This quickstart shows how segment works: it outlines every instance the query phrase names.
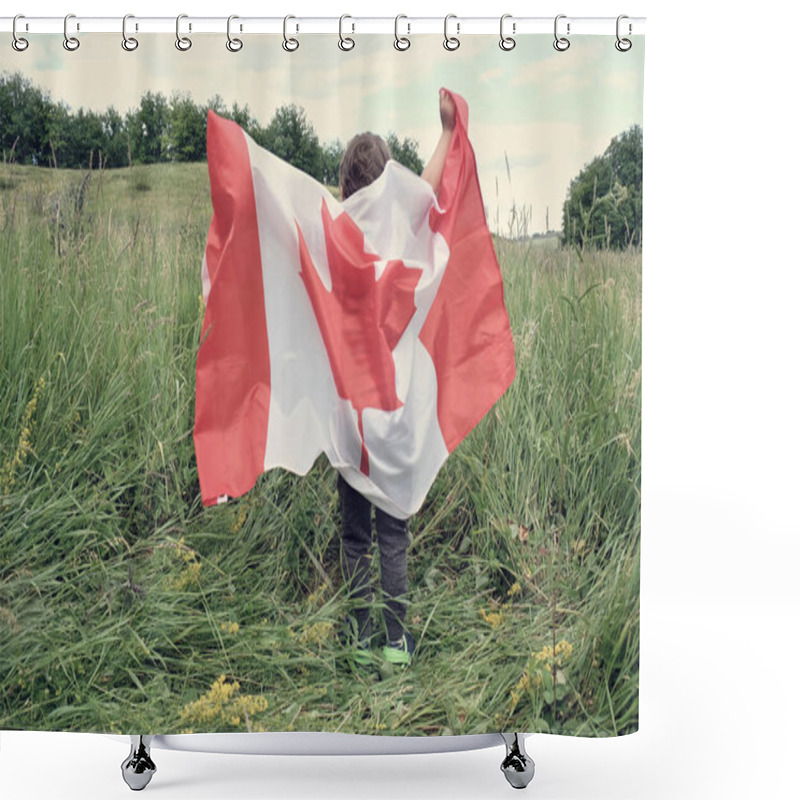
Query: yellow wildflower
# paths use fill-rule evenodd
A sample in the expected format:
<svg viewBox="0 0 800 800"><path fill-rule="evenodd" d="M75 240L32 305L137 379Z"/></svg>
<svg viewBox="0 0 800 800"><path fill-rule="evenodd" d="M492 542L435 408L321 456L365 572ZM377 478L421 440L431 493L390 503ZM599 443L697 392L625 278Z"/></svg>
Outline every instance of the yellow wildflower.
<svg viewBox="0 0 800 800"><path fill-rule="evenodd" d="M178 590L182 590L199 582L199 578L202 567L201 562L192 562L181 572L179 576L172 581L172 588Z"/></svg>
<svg viewBox="0 0 800 800"><path fill-rule="evenodd" d="M331 636L334 627L332 622L327 621L313 623L310 627L304 626L298 637L298 641L302 644L308 644L320 646Z"/></svg>
<svg viewBox="0 0 800 800"><path fill-rule="evenodd" d="M565 660L571 657L573 651L573 647L570 643L565 640L561 640L556 646L555 651L556 656L564 656Z"/></svg>
<svg viewBox="0 0 800 800"><path fill-rule="evenodd" d="M479 612L483 620L489 624L494 629L504 622L505 619L502 606L498 611L494 611L488 612L484 609L480 609Z"/></svg>
<svg viewBox="0 0 800 800"><path fill-rule="evenodd" d="M540 650L531 654L521 676L516 685L509 693L512 713L526 693L531 693L544 686L544 675L552 675L555 667L555 682L563 685L567 680L562 668L573 652L573 645L565 640L561 640L554 646L546 645Z"/></svg>
<svg viewBox="0 0 800 800"><path fill-rule="evenodd" d="M182 535L176 544L176 550L179 556L186 566L177 577L171 580L171 584L172 588L179 591L198 583L199 581L202 565L197 552L184 544L184 538Z"/></svg>
<svg viewBox="0 0 800 800"><path fill-rule="evenodd" d="M538 663L542 663L551 662L553 659L553 649L550 645L546 645L538 652L531 654L534 660Z"/></svg>
<svg viewBox="0 0 800 800"><path fill-rule="evenodd" d="M223 674L214 682L209 690L197 700L188 704L180 711L180 724L193 724L199 726L210 726L227 725L238 727L243 716L248 722L250 717L268 708L268 700L262 696L250 695L236 696L240 688L238 680L227 684L227 676Z"/></svg>

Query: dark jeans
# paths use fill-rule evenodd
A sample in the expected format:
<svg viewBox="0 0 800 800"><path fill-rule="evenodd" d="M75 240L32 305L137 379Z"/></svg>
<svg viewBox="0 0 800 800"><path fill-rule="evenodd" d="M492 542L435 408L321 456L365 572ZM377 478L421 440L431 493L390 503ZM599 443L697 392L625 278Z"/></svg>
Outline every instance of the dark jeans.
<svg viewBox="0 0 800 800"><path fill-rule="evenodd" d="M371 503L339 476L338 486L342 525L342 538L345 574L350 584L351 597L355 599L355 614L359 629L358 634L360 641L371 636L369 606L372 596L369 575L370 556L369 552L372 542ZM403 633L406 607L407 575L407 549L410 543L407 520L397 519L375 507L375 521L380 559L381 584L385 602L384 617L388 640L399 640Z"/></svg>

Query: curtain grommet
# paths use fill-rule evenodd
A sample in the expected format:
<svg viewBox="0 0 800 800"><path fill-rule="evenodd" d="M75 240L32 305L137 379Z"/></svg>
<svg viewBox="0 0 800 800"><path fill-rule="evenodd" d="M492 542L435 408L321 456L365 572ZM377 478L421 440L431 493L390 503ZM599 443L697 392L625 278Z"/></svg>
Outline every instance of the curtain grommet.
<svg viewBox="0 0 800 800"><path fill-rule="evenodd" d="M80 45L79 39L73 36L68 36L68 22L70 18L76 18L75 14L70 13L65 16L64 21L64 36L63 45L64 49L70 52L77 50Z"/></svg>
<svg viewBox="0 0 800 800"><path fill-rule="evenodd" d="M229 52L239 52L243 47L243 43L241 39L231 36L231 23L233 19L239 19L238 15L229 15L227 22L227 36L226 47Z"/></svg>
<svg viewBox="0 0 800 800"><path fill-rule="evenodd" d="M295 52L299 47L299 42L297 38L287 36L287 27L288 21L296 19L293 15L288 15L284 17L283 28L283 38L282 47L287 52ZM299 30L299 26L296 26L296 30Z"/></svg>
<svg viewBox="0 0 800 800"><path fill-rule="evenodd" d="M506 36L504 33L504 24L505 20L511 18L512 14L503 14L500 20L500 39L499 46L502 50L507 52L514 49L516 42L514 38L510 36ZM516 33L516 25L512 21L512 33Z"/></svg>
<svg viewBox="0 0 800 800"><path fill-rule="evenodd" d="M402 14L395 17L395 27L394 31L395 37L394 42L394 46L396 50L403 52L409 49L411 45L410 39L407 37L400 37L398 28L400 19L407 19L406 15ZM410 33L410 24L407 22L407 33Z"/></svg>
<svg viewBox="0 0 800 800"><path fill-rule="evenodd" d="M181 35L180 30L180 20L183 18L188 18L188 14L179 14L176 19L176 38L175 45L178 50L182 52L188 51L192 45L192 41L189 37ZM191 23L189 29L191 32Z"/></svg>
<svg viewBox="0 0 800 800"><path fill-rule="evenodd" d="M345 19L352 19L351 15L345 14L339 18L339 38L338 45L339 49L346 52L354 49L355 43L354 39L350 37L343 37L343 23ZM354 24L352 24L352 32L354 32L355 28Z"/></svg>
<svg viewBox="0 0 800 800"><path fill-rule="evenodd" d="M20 37L17 32L17 21L26 17L20 14L14 15L12 26L12 48L18 52L24 52L29 47L29 41L23 37Z"/></svg>
<svg viewBox="0 0 800 800"><path fill-rule="evenodd" d="M456 14L449 14L445 17L444 24L444 38L443 45L445 49L452 52L458 49L460 45L460 40L455 36L452 37L448 35L448 24L450 19L456 19ZM460 23L456 22L456 33L460 33Z"/></svg>
<svg viewBox="0 0 800 800"><path fill-rule="evenodd" d="M565 37L559 36L558 25L560 19L566 19L566 15L560 14L555 17L554 26L554 41L553 45L556 50L560 52L563 52L569 49L570 45L570 41ZM570 34L570 24L568 21L567 26L567 34Z"/></svg>
<svg viewBox="0 0 800 800"><path fill-rule="evenodd" d="M122 30L122 40L121 45L124 50L131 52L138 48L138 40L134 37L129 37L126 30L127 20L135 17L131 14L127 14L123 17Z"/></svg>

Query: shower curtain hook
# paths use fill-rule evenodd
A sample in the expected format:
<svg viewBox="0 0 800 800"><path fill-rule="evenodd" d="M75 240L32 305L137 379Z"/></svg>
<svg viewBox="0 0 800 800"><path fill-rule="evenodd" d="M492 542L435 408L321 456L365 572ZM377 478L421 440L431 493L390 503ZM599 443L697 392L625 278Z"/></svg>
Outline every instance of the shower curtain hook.
<svg viewBox="0 0 800 800"><path fill-rule="evenodd" d="M620 37L620 22L624 19L628 19L628 15L621 15L617 18L616 27L616 37L615 48L621 52L626 52L631 49L632 43L630 39ZM628 34L632 34L632 25L628 22Z"/></svg>
<svg viewBox="0 0 800 800"><path fill-rule="evenodd" d="M346 19L353 19L349 14L343 14L339 20L339 40L338 45L341 50L346 51L353 50L355 43L351 37L343 37L343 21ZM351 23L353 32L355 31L355 27L354 23Z"/></svg>
<svg viewBox="0 0 800 800"><path fill-rule="evenodd" d="M226 48L231 52L237 52L242 49L243 43L241 39L231 37L231 20L240 18L237 15L229 15L227 22L227 37Z"/></svg>
<svg viewBox="0 0 800 800"><path fill-rule="evenodd" d="M444 40L443 45L446 50L451 51L457 50L460 45L460 40L456 37L452 37L448 36L448 23L451 18L456 18L456 14L449 14L445 17L444 24ZM460 23L456 22L456 33L460 33Z"/></svg>
<svg viewBox="0 0 800 800"><path fill-rule="evenodd" d="M28 40L18 35L17 30L17 20L26 18L24 15L18 14L13 17L12 32L13 38L12 43L12 47L19 52L26 50L29 44Z"/></svg>
<svg viewBox="0 0 800 800"><path fill-rule="evenodd" d="M298 49L299 45L298 39L291 37L287 37L287 24L289 19L295 19L297 18L291 15L287 15L284 19L283 28L283 41L282 46L285 51L292 52ZM295 30L299 30L299 26L297 26Z"/></svg>
<svg viewBox="0 0 800 800"><path fill-rule="evenodd" d="M409 49L411 45L410 39L406 37L399 37L398 24L400 19L407 19L406 15L402 14L395 17L395 34L394 47L399 51L404 51ZM407 32L410 33L410 23L407 23Z"/></svg>
<svg viewBox="0 0 800 800"><path fill-rule="evenodd" d="M560 14L556 16L554 24L554 33L555 39L554 44L554 48L560 52L566 51L570 46L570 41L564 37L559 37L558 28L558 23L560 19L566 19L566 15ZM570 24L568 21L567 26L567 34L570 34Z"/></svg>
<svg viewBox="0 0 800 800"><path fill-rule="evenodd" d="M136 50L138 46L138 41L136 38L128 36L126 30L127 19L135 18L133 14L127 14L123 17L122 28L122 41L121 45L123 49L129 52Z"/></svg>
<svg viewBox="0 0 800 800"><path fill-rule="evenodd" d="M64 36L63 47L70 52L77 50L80 45L80 41L75 37L68 35L68 20L77 16L71 13L65 16L64 21ZM79 25L77 29L79 30Z"/></svg>
<svg viewBox="0 0 800 800"><path fill-rule="evenodd" d="M511 18L512 14L503 14L500 20L500 40L499 45L502 50L507 51L513 50L516 44L514 37L504 36L504 24L505 20ZM515 23L512 23L512 33L516 33L516 28Z"/></svg>
<svg viewBox="0 0 800 800"><path fill-rule="evenodd" d="M176 19L176 40L175 45L178 50L184 52L191 48L192 42L190 38L181 35L180 30L180 20L183 18L188 18L188 14L179 14ZM189 29L191 32L191 22L189 25Z"/></svg>

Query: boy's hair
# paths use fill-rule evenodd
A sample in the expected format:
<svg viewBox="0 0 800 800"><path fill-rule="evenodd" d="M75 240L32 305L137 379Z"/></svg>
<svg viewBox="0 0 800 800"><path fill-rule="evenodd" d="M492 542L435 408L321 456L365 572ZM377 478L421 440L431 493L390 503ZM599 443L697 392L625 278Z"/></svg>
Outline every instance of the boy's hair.
<svg viewBox="0 0 800 800"><path fill-rule="evenodd" d="M370 184L381 175L386 164L391 158L391 154L387 145L381 137L371 133L367 132L357 135L351 139L343 156L340 164L339 173L340 184L342 189L342 201L359 189Z"/></svg>

